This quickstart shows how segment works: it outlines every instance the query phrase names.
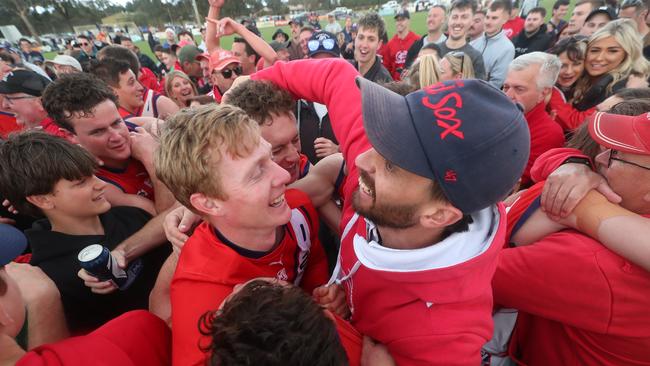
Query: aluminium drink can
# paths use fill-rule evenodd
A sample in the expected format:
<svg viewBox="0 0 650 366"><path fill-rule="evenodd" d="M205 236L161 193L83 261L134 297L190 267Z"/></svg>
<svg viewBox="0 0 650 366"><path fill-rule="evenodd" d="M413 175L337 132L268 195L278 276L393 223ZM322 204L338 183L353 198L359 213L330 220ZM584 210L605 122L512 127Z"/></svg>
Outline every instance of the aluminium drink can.
<svg viewBox="0 0 650 366"><path fill-rule="evenodd" d="M126 271L119 267L116 260L107 248L99 244L93 244L80 251L78 255L78 259L81 267L101 281L111 281L121 290L128 289L142 269L142 263L139 259L130 264Z"/></svg>

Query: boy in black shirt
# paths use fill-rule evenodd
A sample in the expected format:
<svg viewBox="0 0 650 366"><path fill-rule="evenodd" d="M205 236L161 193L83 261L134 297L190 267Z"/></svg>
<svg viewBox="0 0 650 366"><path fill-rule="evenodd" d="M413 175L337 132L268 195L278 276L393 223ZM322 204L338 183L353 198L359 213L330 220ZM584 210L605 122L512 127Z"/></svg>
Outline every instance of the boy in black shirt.
<svg viewBox="0 0 650 366"><path fill-rule="evenodd" d="M31 264L39 267L54 281L60 292L69 329L73 335L80 334L93 330L107 321L127 311L137 309L147 309L149 293L154 284L160 268L170 251L168 245L149 250L152 246L128 248L120 243L141 229L151 217L146 211L132 207L112 207L104 197L104 188L106 184L94 175L96 164L95 159L81 147L70 143L63 139L38 131L34 131L11 136L0 148L0 191L20 212L34 216L46 216L35 223L33 228L25 232L32 250ZM77 275L80 268L77 256L82 249L91 244L100 244L110 249L121 264L140 256L143 263L143 269L133 284L126 290L103 295L91 292Z"/></svg>

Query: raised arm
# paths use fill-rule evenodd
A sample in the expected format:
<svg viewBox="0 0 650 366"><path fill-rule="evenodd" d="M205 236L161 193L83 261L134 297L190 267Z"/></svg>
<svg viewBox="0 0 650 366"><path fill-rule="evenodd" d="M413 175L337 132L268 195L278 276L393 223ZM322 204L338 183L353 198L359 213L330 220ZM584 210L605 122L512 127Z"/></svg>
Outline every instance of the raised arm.
<svg viewBox="0 0 650 366"><path fill-rule="evenodd" d="M218 21L209 18L207 19L208 23L216 24L217 27L216 32L216 37L218 38L235 34L240 35L267 63L269 65L273 64L277 59L277 54L271 47L269 44L249 30L243 25L230 18L226 17Z"/></svg>
<svg viewBox="0 0 650 366"><path fill-rule="evenodd" d="M206 20L208 20L206 27L206 37L205 42L208 53L211 53L220 48L220 38L217 37L217 28L215 23L209 21L210 19L214 20L218 20L220 15L220 10L224 3L224 0L208 0L209 4L209 9L208 14Z"/></svg>

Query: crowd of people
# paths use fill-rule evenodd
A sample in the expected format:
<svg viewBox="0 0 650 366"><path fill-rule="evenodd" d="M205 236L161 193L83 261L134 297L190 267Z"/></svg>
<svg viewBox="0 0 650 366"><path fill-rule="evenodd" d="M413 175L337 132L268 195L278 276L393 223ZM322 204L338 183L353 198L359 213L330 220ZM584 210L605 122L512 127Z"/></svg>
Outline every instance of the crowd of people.
<svg viewBox="0 0 650 366"><path fill-rule="evenodd" d="M267 42L253 24L220 16L225 0L210 0L200 45L189 32L166 31L166 40L149 42L157 62L142 53L126 33L111 38L78 35L75 49L47 61L22 40L19 49L0 49L0 347L1 365L650 365L650 247L646 239L650 231L650 34L648 1L578 0L569 16L569 0L556 0L549 18L545 8L497 0L485 4L460 0L428 9L425 35L412 32L407 9L395 12L396 32L389 40L383 18L372 11L340 24L330 15L322 27L314 14L306 23L293 19L290 35L278 28ZM101 272L87 266L83 254L96 243L103 247L107 265ZM222 48L222 37L235 35L231 49Z"/></svg>

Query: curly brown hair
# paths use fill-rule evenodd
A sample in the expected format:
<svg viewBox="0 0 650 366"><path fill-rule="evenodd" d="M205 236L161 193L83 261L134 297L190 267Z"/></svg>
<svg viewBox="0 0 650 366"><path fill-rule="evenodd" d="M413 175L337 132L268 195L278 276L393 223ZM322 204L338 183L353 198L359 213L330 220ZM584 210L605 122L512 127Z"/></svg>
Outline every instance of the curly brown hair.
<svg viewBox="0 0 650 366"><path fill-rule="evenodd" d="M244 110L247 114L261 125L270 123L274 115L292 114L294 109L294 101L290 94L269 81L264 81L248 80L229 91L228 96L227 103L238 107Z"/></svg>
<svg viewBox="0 0 650 366"><path fill-rule="evenodd" d="M110 100L119 106L117 98L110 87L97 77L88 73L75 73L73 74L65 74L58 78L47 87L43 93L42 102L43 106L47 112L49 117L53 119L56 124L69 131L74 133L74 128L70 122L69 118L75 114L83 116L91 116L95 107L106 100Z"/></svg>
<svg viewBox="0 0 650 366"><path fill-rule="evenodd" d="M348 365L347 356L341 344L334 322L325 315L324 310L309 297L302 289L292 286L283 286L277 283L260 280L254 280L249 282L226 302L219 311L206 313L200 318L199 327L201 334L209 338L209 344L202 347L205 352L210 352L205 365L242 365L293 366L306 365L315 366Z"/></svg>

